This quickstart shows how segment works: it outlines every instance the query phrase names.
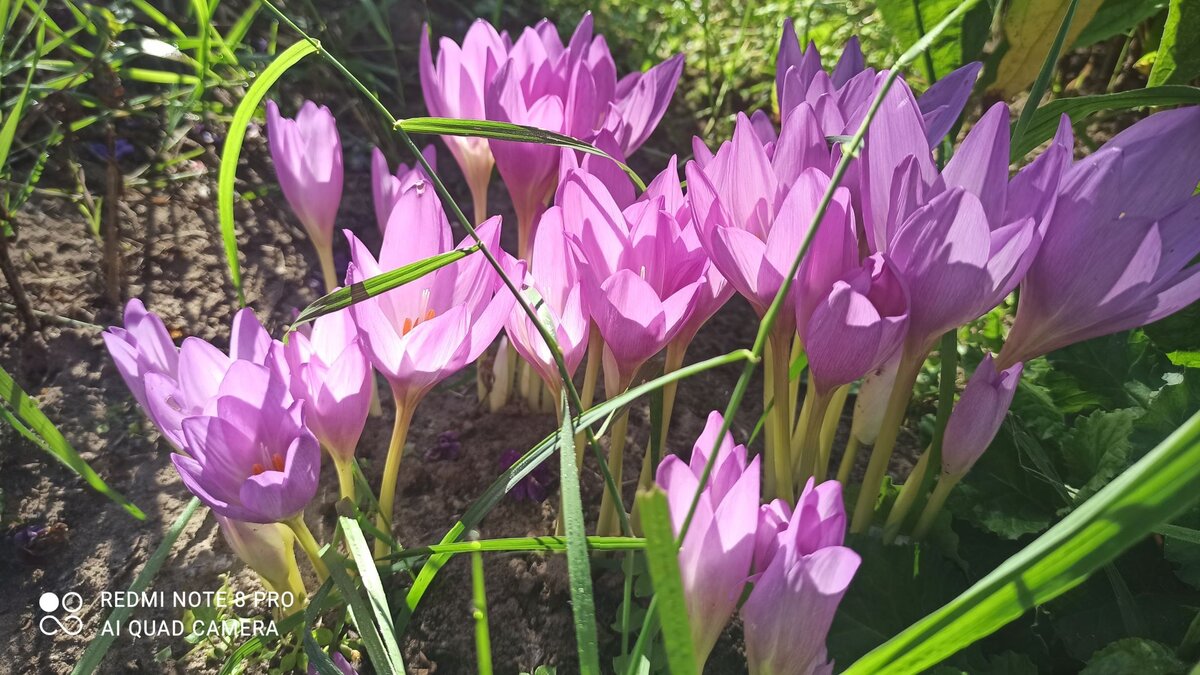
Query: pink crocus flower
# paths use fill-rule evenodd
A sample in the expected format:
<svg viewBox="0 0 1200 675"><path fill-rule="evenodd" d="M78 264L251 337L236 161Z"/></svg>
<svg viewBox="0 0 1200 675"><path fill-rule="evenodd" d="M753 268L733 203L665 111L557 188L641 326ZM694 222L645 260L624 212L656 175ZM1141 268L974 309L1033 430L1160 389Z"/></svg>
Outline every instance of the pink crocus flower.
<svg viewBox="0 0 1200 675"><path fill-rule="evenodd" d="M638 202L621 211L599 179L582 172L572 172L560 186L557 200L581 277L585 307L605 341L606 391L619 392L630 384L643 363L662 349L679 331L694 309L696 298L705 284L706 257L688 248L678 224L659 199Z"/></svg>
<svg viewBox="0 0 1200 675"><path fill-rule="evenodd" d="M996 364L1003 369L1076 342L1140 326L1165 317L1200 299L1200 264L1194 262L1200 253L1200 197L1193 195L1200 178L1200 162L1196 161L1196 139L1200 137L1200 106L1157 113L1119 133L1091 155L1069 167L1058 191L1059 205L1046 229L1045 239L1022 283L1016 319Z"/></svg>
<svg viewBox="0 0 1200 675"><path fill-rule="evenodd" d="M422 25L419 58L419 72L424 100L431 116L461 119L486 120L485 93L497 70L507 61L510 42L507 33L499 33L486 21L479 19L472 23L461 46L448 38L440 38L436 65L432 55L428 25ZM485 204L494 161L488 140L484 138L452 136L442 136L463 173L476 205ZM477 223L486 217L486 213L476 212Z"/></svg>
<svg viewBox="0 0 1200 675"><path fill-rule="evenodd" d="M786 119L799 104L807 103L815 110L826 135L852 134L860 122L874 94L880 73L866 66L857 36L848 40L832 73L825 72L816 45L810 42L807 48L802 50L791 19L786 19L782 31L776 70L776 89L782 118ZM935 147L953 126L966 104L983 63L973 61L941 77L917 101L926 133L928 147Z"/></svg>
<svg viewBox="0 0 1200 675"><path fill-rule="evenodd" d="M515 300L507 291L500 292L501 280L482 255L473 255L379 296L350 306L364 349L377 370L387 378L398 399L412 406L439 382L475 360L495 338ZM393 209L378 259L351 233L347 231L353 263L347 276L350 284L452 249L450 226L437 195L424 183L419 183L402 194ZM478 234L492 251L499 251L500 217L493 217L478 227ZM475 240L467 238L458 247L470 247Z"/></svg>
<svg viewBox="0 0 1200 675"><path fill-rule="evenodd" d="M1019 362L1004 370L998 371L990 353L976 368L953 410L946 427L942 445L942 472L959 478L967 473L995 438L1010 406L1021 376L1023 364Z"/></svg>
<svg viewBox="0 0 1200 675"><path fill-rule="evenodd" d="M533 245L530 271L526 273L523 292L544 326L550 331L561 350L568 372L574 374L588 348L589 320L583 309L583 292L577 267L565 238L562 208L553 205L542 215ZM547 345L524 310L515 303L504 325L511 345L536 371L553 393L557 395L561 382L560 375Z"/></svg>
<svg viewBox="0 0 1200 675"><path fill-rule="evenodd" d="M838 606L860 564L860 556L842 545L846 528L840 482L828 481L817 485L810 479L792 512L781 499L764 508L760 518L767 528L759 537L760 545L754 562L757 579L741 610L744 627L747 661L751 675L809 675L815 673L832 673L833 664L827 661L825 640ZM780 529L778 522L783 517L789 517L786 529ZM785 612L779 611L780 606L790 608Z"/></svg>
<svg viewBox="0 0 1200 675"><path fill-rule="evenodd" d="M349 311L344 310L316 318L309 336L299 333L292 334L284 350L290 376L290 386L293 396L307 401L307 420L310 430L337 461L345 463L352 459L367 417L371 395L371 367L361 348L356 328Z"/></svg>
<svg viewBox="0 0 1200 675"><path fill-rule="evenodd" d="M122 378L141 407L149 412L145 388L146 374L153 372L162 373L172 378L178 377L179 349L172 340L162 320L156 314L150 313L140 299L132 298L126 305L124 312L124 327L112 326L101 335Z"/></svg>
<svg viewBox="0 0 1200 675"><path fill-rule="evenodd" d="M378 226L382 234L386 226L392 209L402 192L413 186L419 181L429 181L418 162L411 165L400 163L394 173L390 172L386 158L378 148L372 148L371 173L373 203ZM435 148L428 144L421 153L433 169L437 169Z"/></svg>
<svg viewBox="0 0 1200 675"><path fill-rule="evenodd" d="M267 128L270 151L281 189L290 206L305 228L317 252L327 289L336 287L337 278L332 259L332 233L343 189L343 162L341 145L334 118L328 108L306 101L294 120L282 117L274 101L267 101Z"/></svg>
<svg viewBox="0 0 1200 675"><path fill-rule="evenodd" d="M760 481L759 456L748 461L745 445L735 445L731 434L726 433L721 440L710 479L701 491L695 512L679 552L680 571L691 622L693 646L700 671L736 607L749 574L755 551L755 532L758 515ZM678 533L699 488L699 480L724 421L721 414L713 410L709 415L705 429L697 439L688 462L675 455L667 455L657 467L656 482L666 491L672 522Z"/></svg>

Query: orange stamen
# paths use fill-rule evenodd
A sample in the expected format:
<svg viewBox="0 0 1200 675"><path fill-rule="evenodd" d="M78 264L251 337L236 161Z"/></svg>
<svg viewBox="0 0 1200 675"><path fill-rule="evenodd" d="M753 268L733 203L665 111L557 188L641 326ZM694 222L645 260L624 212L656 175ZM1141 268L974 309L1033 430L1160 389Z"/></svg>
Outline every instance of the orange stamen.
<svg viewBox="0 0 1200 675"><path fill-rule="evenodd" d="M262 464L255 463L252 467L252 475L258 475L264 472L264 468Z"/></svg>
<svg viewBox="0 0 1200 675"><path fill-rule="evenodd" d="M280 454L277 453L272 456L272 462L275 470L280 472L284 471L285 464L284 463L284 457Z"/></svg>
<svg viewBox="0 0 1200 675"><path fill-rule="evenodd" d="M436 315L434 309L429 309L426 313L423 320L427 321L433 319Z"/></svg>
<svg viewBox="0 0 1200 675"><path fill-rule="evenodd" d="M402 329L402 336L410 332L414 325L412 320L407 317L404 321Z"/></svg>

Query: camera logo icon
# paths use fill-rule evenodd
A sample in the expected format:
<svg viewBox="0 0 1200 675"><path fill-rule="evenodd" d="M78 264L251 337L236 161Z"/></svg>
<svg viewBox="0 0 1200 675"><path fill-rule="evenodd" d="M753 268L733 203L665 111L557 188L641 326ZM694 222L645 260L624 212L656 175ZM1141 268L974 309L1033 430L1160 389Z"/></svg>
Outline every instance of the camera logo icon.
<svg viewBox="0 0 1200 675"><path fill-rule="evenodd" d="M83 604L82 596L76 592L68 592L60 596L53 592L45 592L39 597L38 606L45 614L39 621L38 625L42 635L55 635L61 633L72 636L78 635L83 629L83 622L78 613L82 610ZM56 614L61 609L66 613L61 620Z"/></svg>

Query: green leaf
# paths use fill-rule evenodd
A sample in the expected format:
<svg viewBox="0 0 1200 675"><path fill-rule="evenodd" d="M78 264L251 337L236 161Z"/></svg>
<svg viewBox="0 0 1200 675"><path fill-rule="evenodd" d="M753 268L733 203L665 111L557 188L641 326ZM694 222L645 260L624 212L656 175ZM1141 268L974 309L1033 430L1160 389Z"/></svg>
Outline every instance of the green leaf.
<svg viewBox="0 0 1200 675"><path fill-rule="evenodd" d="M1067 114L1073 125L1098 112L1139 109L1149 107L1193 104L1200 103L1200 88L1180 85L1165 85L1115 93L1057 99L1040 106L1033 115L1025 132L1019 139L1014 138L1010 158L1015 162L1046 141L1053 137L1061 116Z"/></svg>
<svg viewBox="0 0 1200 675"><path fill-rule="evenodd" d="M151 583L170 553L175 543L200 505L200 499L193 497L173 523L164 538L130 586L128 592L139 595L148 589ZM116 606L106 619L104 624L113 626L114 630L107 633L99 631L96 636L89 644L83 655L72 671L72 675L89 675L96 671L116 637L118 627L129 617L133 610L132 606Z"/></svg>
<svg viewBox="0 0 1200 675"><path fill-rule="evenodd" d="M1161 526L1158 530L1163 536L1163 557L1172 564L1176 577L1194 588L1200 589L1200 509L1193 508L1171 524Z"/></svg>
<svg viewBox="0 0 1200 675"><path fill-rule="evenodd" d="M646 189L645 183L631 168L593 145L565 135L533 127L503 122L430 117L418 117L398 120L396 126L408 133L431 134L485 138L499 140L557 146L607 158L617 164L633 181L642 192Z"/></svg>
<svg viewBox="0 0 1200 675"><path fill-rule="evenodd" d="M289 332L296 330L298 326L324 315L339 311L349 306L376 296L420 278L436 270L454 263L479 250L477 245L462 249L456 249L429 257L380 274L331 292L313 302L302 310L289 328Z"/></svg>
<svg viewBox="0 0 1200 675"><path fill-rule="evenodd" d="M95 490L119 505L127 512L140 520L145 520L145 514L135 505L118 492L109 487L104 481L79 454L25 392L18 386L8 372L0 367L0 417L6 421L20 434L81 477Z"/></svg>
<svg viewBox="0 0 1200 675"><path fill-rule="evenodd" d="M1019 143L1040 103L1055 71L1059 56L1064 48L1069 42L1068 38L1075 21L1080 5L1080 0L1070 0L1057 32L1032 85L1027 99L1014 126L1011 138L1014 144ZM1030 51L1036 54L1041 42L1031 44L1018 44L1018 35L1013 34L1008 19L1017 14L1016 6L1031 8L1021 25L1020 37L1043 30L1048 27L1039 24L1032 9L1035 6L1043 8L1052 3L1043 1L1039 3L1023 0L1016 0L1006 16L1005 25L1008 35L1010 52L1006 54L1000 65L998 79L1004 78L1004 66L1014 59L1020 61L1028 58ZM1094 0L1086 0L1084 12L1094 11L1098 3Z"/></svg>
<svg viewBox="0 0 1200 675"><path fill-rule="evenodd" d="M1167 354L1167 358L1174 364L1188 368L1200 368L1200 351L1175 351Z"/></svg>
<svg viewBox="0 0 1200 675"><path fill-rule="evenodd" d="M1157 642L1140 638L1128 638L1113 643L1095 653L1086 666L1080 671L1081 675L1126 675L1130 673L1139 673L1147 675L1182 675L1186 670L1185 666L1174 654L1171 649Z"/></svg>
<svg viewBox="0 0 1200 675"><path fill-rule="evenodd" d="M222 149L218 181L218 213L228 269L240 304L245 306L245 299L242 283L234 218L235 181L237 166L247 127L269 89L293 66L303 58L317 51L317 47L309 40L301 40L285 50L261 73L247 91L228 127L228 134Z"/></svg>
<svg viewBox="0 0 1200 675"><path fill-rule="evenodd" d="M351 554L358 571L359 578L368 597L376 628L378 629L387 658L387 662L375 661L378 667L385 663L393 669L389 672L404 672L403 659L396 640L396 633L386 595L370 549L356 520L342 516L339 519L339 526L344 534L347 547Z"/></svg>
<svg viewBox="0 0 1200 675"><path fill-rule="evenodd" d="M1160 43L1148 81L1148 87L1170 84L1181 84L1193 80L1200 72L1200 43L1196 40L1200 32L1200 0L1170 0L1166 22Z"/></svg>
<svg viewBox="0 0 1200 675"><path fill-rule="evenodd" d="M1167 0L1104 0L1095 15L1073 43L1073 48L1078 49L1089 46L1119 34L1127 33L1147 19L1157 14L1166 8L1168 4Z"/></svg>
<svg viewBox="0 0 1200 675"><path fill-rule="evenodd" d="M600 674L597 634L591 572L586 540L586 533L580 492L578 468L576 464L575 431L565 391L560 400L560 416L563 421L556 437L560 459L561 507L567 544L567 559L577 648L581 672L596 675Z"/></svg>
<svg viewBox="0 0 1200 675"><path fill-rule="evenodd" d="M674 675L696 674L697 664L692 639L688 612L679 569L678 554L666 493L656 486L649 490L638 493L637 500L647 543L646 560L658 602L658 614L663 635L670 672Z"/></svg>
<svg viewBox="0 0 1200 675"><path fill-rule="evenodd" d="M955 516L1006 539L1017 539L1023 536L1044 531L1053 522L1062 503L1062 499L1054 487L1034 470L1035 464L1029 457L1025 444L1039 442L1011 424L1006 424L986 451L950 498L949 507Z"/></svg>
<svg viewBox="0 0 1200 675"><path fill-rule="evenodd" d="M1078 489L1073 499L1075 504L1080 504L1089 498L1131 463L1131 448L1130 438L1135 422L1144 414L1141 409L1128 408L1112 411L1097 411L1088 416L1077 419L1075 425L1062 440L1063 455L1068 469L1068 478Z"/></svg>
<svg viewBox="0 0 1200 675"><path fill-rule="evenodd" d="M1144 327L1143 331L1155 345L1168 352L1181 351L1200 351L1200 331L1195 330L1200 324L1200 302L1196 302L1168 316Z"/></svg>
<svg viewBox="0 0 1200 675"><path fill-rule="evenodd" d="M957 67L978 58L987 37L987 28L990 21L990 12L986 3L980 3L938 36L929 50L936 78L943 77ZM959 4L958 0L880 0L876 6L887 28L901 44L912 44L920 39L928 27L932 26L956 8Z"/></svg>
<svg viewBox="0 0 1200 675"><path fill-rule="evenodd" d="M856 662L845 672L854 675L878 672L901 674L920 672L1005 625L1031 608L1055 598L1086 580L1089 575L1195 502L1198 496L1195 486L1200 478L1200 414L1194 416L1161 444L1055 526L947 605L932 613Z"/></svg>
<svg viewBox="0 0 1200 675"><path fill-rule="evenodd" d="M360 636L372 663L377 671L385 673L403 672L403 663L394 661L392 646L395 640L395 632L388 632L390 625L380 623L374 618L375 598L370 606L364 600L344 566L344 560L332 546L326 548L321 557L328 567L330 578L342 596L346 601L352 622ZM363 570L362 566L355 564L361 574ZM374 569L374 563L369 561L368 566Z"/></svg>
<svg viewBox="0 0 1200 675"><path fill-rule="evenodd" d="M879 538L860 535L849 535L845 544L860 554L862 562L847 593L840 604L828 637L829 656L837 663L850 663L925 615L952 599L956 593L966 588L968 583L961 569L941 555L932 547L910 545L885 545Z"/></svg>

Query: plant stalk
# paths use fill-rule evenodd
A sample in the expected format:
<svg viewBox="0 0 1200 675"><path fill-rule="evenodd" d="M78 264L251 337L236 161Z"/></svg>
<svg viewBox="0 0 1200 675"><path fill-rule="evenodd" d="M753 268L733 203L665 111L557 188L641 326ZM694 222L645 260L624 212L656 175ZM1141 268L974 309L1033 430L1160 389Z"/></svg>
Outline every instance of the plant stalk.
<svg viewBox="0 0 1200 675"><path fill-rule="evenodd" d="M931 453L931 449L926 449L921 455L906 481L903 485L898 496L889 513L884 528L883 539L884 543L891 543L900 532L909 513L920 495L925 491L922 489Z"/></svg>
<svg viewBox="0 0 1200 675"><path fill-rule="evenodd" d="M411 404L398 392L394 392L396 412L393 430L385 463L379 498L379 513L377 517L377 526L382 531L392 535L391 525L398 480L398 475L415 404ZM377 541L375 548L376 558L382 558L390 553L386 542Z"/></svg>
<svg viewBox="0 0 1200 675"><path fill-rule="evenodd" d="M817 474L823 481L828 476L833 446L838 428L847 402L850 385L843 385L835 390L830 403L826 411L820 431L820 462Z"/></svg>
<svg viewBox="0 0 1200 675"><path fill-rule="evenodd" d="M298 542L308 557L321 583L325 582L329 575L328 569L320 555L320 547L313 536L303 518L303 513L288 519L285 523L295 534Z"/></svg>
<svg viewBox="0 0 1200 675"><path fill-rule="evenodd" d="M935 523L949 495L963 476L953 476L943 473L939 478L935 487L927 502L913 531L913 539L923 539Z"/></svg>
<svg viewBox="0 0 1200 675"><path fill-rule="evenodd" d="M623 458L629 419L629 411L625 408L614 421L610 436L610 447L608 459L608 466L619 491L622 484ZM621 531L618 526L616 509L623 509L623 503L618 499L614 499L608 490L602 493L601 509L597 529L597 536L617 536Z"/></svg>
<svg viewBox="0 0 1200 675"><path fill-rule="evenodd" d="M856 504L850 532L863 533L869 528L874 516L876 502L912 393L912 389L924 357L914 357L907 354L902 357L882 421L879 434L874 445Z"/></svg>
<svg viewBox="0 0 1200 675"><path fill-rule="evenodd" d="M795 493L792 477L791 442L791 421L792 409L789 402L790 336L775 332L772 357L774 398L773 412L776 429L776 446L773 451L773 463L776 474L776 497L784 499L790 506L794 503Z"/></svg>
<svg viewBox="0 0 1200 675"><path fill-rule="evenodd" d="M848 484L849 479L859 453L860 444L857 437L851 433L841 459L836 479L844 486Z"/></svg>
<svg viewBox="0 0 1200 675"><path fill-rule="evenodd" d="M316 250L325 288L327 293L331 293L339 287L333 259L332 245L323 246L319 245L314 241L314 247Z"/></svg>
<svg viewBox="0 0 1200 675"><path fill-rule="evenodd" d="M331 453L331 458L334 465L338 480L340 497L348 499L351 503L355 502L356 495L353 465L353 459L345 460Z"/></svg>

